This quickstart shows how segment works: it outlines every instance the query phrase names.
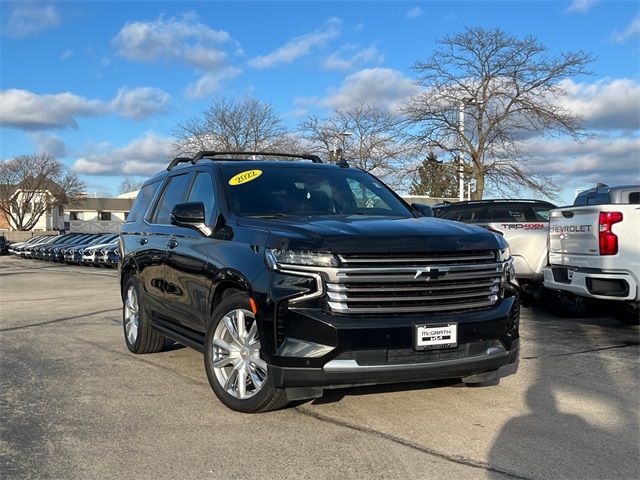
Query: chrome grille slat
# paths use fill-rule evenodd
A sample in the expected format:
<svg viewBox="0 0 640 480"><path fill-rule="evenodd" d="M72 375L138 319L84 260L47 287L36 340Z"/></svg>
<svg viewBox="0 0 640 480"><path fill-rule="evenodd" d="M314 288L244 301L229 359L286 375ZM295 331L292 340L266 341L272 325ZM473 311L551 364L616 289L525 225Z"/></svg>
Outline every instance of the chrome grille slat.
<svg viewBox="0 0 640 480"><path fill-rule="evenodd" d="M326 293L330 301L366 302L392 302L423 301L427 301L431 302L454 299L459 299L463 294L465 298L478 297L487 297L487 291L474 292L467 291L462 294L444 295L431 296L427 295L417 296L404 296L400 297L396 296L386 297L350 297L344 294L330 292ZM498 293L497 289L490 293Z"/></svg>
<svg viewBox="0 0 640 480"><path fill-rule="evenodd" d="M342 266L324 269L328 309L336 313L353 314L396 314L438 312L448 312L488 307L496 303L502 294L502 283L505 264L496 262L495 251L476 251L463 254L448 252L440 254L344 254L339 256ZM436 269L443 273L432 278L428 274Z"/></svg>
<svg viewBox="0 0 640 480"><path fill-rule="evenodd" d="M374 282L388 281L391 282L416 282L414 275L392 275L388 274L386 275L376 275L341 277L337 277L337 282L341 283ZM502 272L492 271L490 272L477 272L466 274L463 273L451 275L453 274L447 275L446 279L455 280L485 278L492 276L498 277ZM438 281L431 281L435 284Z"/></svg>
<svg viewBox="0 0 640 480"><path fill-rule="evenodd" d="M351 264L368 263L366 264L377 263L386 263L401 264L408 263L415 264L415 266L425 265L435 263L450 262L448 263L466 262L476 260L495 260L495 253L488 253L483 255L459 256L449 256L431 257L427 256L423 257L400 257L378 258L373 259L366 257L360 257L344 258L344 256L339 256L342 262L347 265Z"/></svg>
<svg viewBox="0 0 640 480"><path fill-rule="evenodd" d="M470 288L489 287L500 283L500 279L497 277L493 280L476 283L472 283L473 280L464 284L457 283L453 284L428 284L422 283L421 285L413 284L407 286L395 285L388 287L377 287L361 286L355 287L340 283L327 283L327 290L335 292L348 292L352 293L365 292L414 291L431 290L435 291L457 289L468 287Z"/></svg>
<svg viewBox="0 0 640 480"><path fill-rule="evenodd" d="M330 309L337 313L348 313L377 314L386 313L390 314L399 313L415 313L438 312L442 312L458 310L462 310L487 307L495 304L496 300L488 298L481 302L471 302L432 306L397 306L386 308L382 307L378 308L374 307L350 307L342 303L332 302L328 302Z"/></svg>

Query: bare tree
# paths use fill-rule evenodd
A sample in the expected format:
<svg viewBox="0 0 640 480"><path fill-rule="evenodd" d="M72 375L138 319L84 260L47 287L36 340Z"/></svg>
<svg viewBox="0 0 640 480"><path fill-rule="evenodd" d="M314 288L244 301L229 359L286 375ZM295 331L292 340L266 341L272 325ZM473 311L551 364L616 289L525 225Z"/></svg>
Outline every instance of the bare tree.
<svg viewBox="0 0 640 480"><path fill-rule="evenodd" d="M69 203L78 197L85 187L84 183L80 180L75 172L66 170L61 162L52 156L44 153L40 154L18 156L0 163L0 210L12 227L18 230L30 230L35 227L42 216L54 207Z"/></svg>
<svg viewBox="0 0 640 480"><path fill-rule="evenodd" d="M144 182L143 180L136 180L130 177L125 177L120 184L118 191L121 194L132 192L139 190L142 186Z"/></svg>
<svg viewBox="0 0 640 480"><path fill-rule="evenodd" d="M558 98L565 94L560 85L561 81L586 72L586 67L592 60L592 56L581 51L562 53L554 57L533 37L517 38L497 29L468 28L461 33L439 40L440 47L426 61L416 63L415 68L423 92L411 99L404 110L409 122L416 128L416 141L424 146L449 152L458 160L462 155L468 163L463 167L475 180L477 186L472 198L481 200L487 182L498 192L516 192L524 187L551 197L558 191L550 180L532 171L526 163L527 159L521 147L526 138L534 134L568 135L577 139L580 135L579 119L559 105Z"/></svg>
<svg viewBox="0 0 640 480"><path fill-rule="evenodd" d="M252 99L245 99L240 101L232 100L215 100L203 114L178 125L173 132L176 140L173 146L175 155L192 155L199 151L205 150L236 151L276 151L289 150L296 145L296 140L289 132L271 104Z"/></svg>
<svg viewBox="0 0 640 480"><path fill-rule="evenodd" d="M308 143L305 149L315 152L322 152L330 158L334 158L338 149L342 150L342 154L347 161L366 171L372 171L379 175L398 174L407 170L407 159L413 156L413 149L407 138L404 126L399 117L385 110L367 105L360 105L348 110L335 110L329 117L322 119L311 115L299 125L299 131Z"/></svg>

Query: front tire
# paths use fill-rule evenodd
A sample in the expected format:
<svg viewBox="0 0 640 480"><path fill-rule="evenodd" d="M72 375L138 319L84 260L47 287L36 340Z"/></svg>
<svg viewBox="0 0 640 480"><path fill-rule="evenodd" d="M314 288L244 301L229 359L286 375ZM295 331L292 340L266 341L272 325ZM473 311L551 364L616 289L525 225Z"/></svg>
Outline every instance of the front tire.
<svg viewBox="0 0 640 480"><path fill-rule="evenodd" d="M165 341L165 336L151 327L149 317L144 308L143 298L141 294L141 290L138 279L134 276L128 279L125 287L123 299L123 326L125 341L128 349L133 353L139 354L160 352L163 349Z"/></svg>
<svg viewBox="0 0 640 480"><path fill-rule="evenodd" d="M288 404L285 390L272 387L268 378L268 364L260 357L261 349L257 321L251 310L248 294L236 293L225 298L215 310L205 338L205 370L212 389L220 401L228 407L236 411L246 413L264 412L281 408Z"/></svg>

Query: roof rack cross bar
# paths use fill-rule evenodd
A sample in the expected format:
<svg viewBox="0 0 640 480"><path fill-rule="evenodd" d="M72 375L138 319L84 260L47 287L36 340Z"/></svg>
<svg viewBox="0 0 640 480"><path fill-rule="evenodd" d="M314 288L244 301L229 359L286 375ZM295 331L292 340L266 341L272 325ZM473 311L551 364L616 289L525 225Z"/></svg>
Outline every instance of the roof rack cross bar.
<svg viewBox="0 0 640 480"><path fill-rule="evenodd" d="M187 157L175 157L168 166L167 169L169 171L173 169L176 166L181 163L191 162L193 158Z"/></svg>
<svg viewBox="0 0 640 480"><path fill-rule="evenodd" d="M226 161L230 160L233 161L255 160L251 158L232 158L216 159L212 157L227 155L228 156L236 156L240 155L249 157L254 156L266 156L303 159L310 160L314 163L323 163L319 156L310 154L294 154L274 152L246 151L199 151L193 158L183 157L177 157L171 162L167 168L169 171L179 164L189 162L195 164L203 159Z"/></svg>

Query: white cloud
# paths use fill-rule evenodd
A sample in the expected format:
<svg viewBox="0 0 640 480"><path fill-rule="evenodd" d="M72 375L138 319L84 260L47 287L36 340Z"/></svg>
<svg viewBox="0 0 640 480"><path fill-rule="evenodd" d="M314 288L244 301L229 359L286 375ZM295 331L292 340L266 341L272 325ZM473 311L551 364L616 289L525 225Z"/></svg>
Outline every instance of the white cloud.
<svg viewBox="0 0 640 480"><path fill-rule="evenodd" d="M619 32L614 32L612 36L613 40L618 43L624 43L629 39L640 35L640 12L632 19L630 23L623 31Z"/></svg>
<svg viewBox="0 0 640 480"><path fill-rule="evenodd" d="M115 147L107 142L87 147L87 152L75 161L73 167L78 173L90 175L132 175L149 176L165 168L171 157L171 139L159 137L154 132L147 132L146 134L133 140L124 147Z"/></svg>
<svg viewBox="0 0 640 480"><path fill-rule="evenodd" d="M384 56L374 44L369 47L361 50L356 50L356 46L347 45L332 54L323 61L323 68L331 70L350 70L367 63L379 63L384 60Z"/></svg>
<svg viewBox="0 0 640 480"><path fill-rule="evenodd" d="M158 62L181 63L206 71L216 69L224 63L227 53L223 48L228 44L235 44L229 34L222 30L215 30L200 22L195 14L185 14L181 18L171 17L166 19L162 16L153 21L138 21L126 23L113 40L118 54L127 60L148 63Z"/></svg>
<svg viewBox="0 0 640 480"><path fill-rule="evenodd" d="M328 20L324 29L294 38L282 46L265 55L255 57L248 61L250 66L261 69L272 68L284 64L289 64L302 57L307 55L314 49L324 46L328 41L337 37L340 33L341 20L337 18L332 18Z"/></svg>
<svg viewBox="0 0 640 480"><path fill-rule="evenodd" d="M523 151L531 157L531 166L538 171L553 178L555 183L570 191L586 186L594 186L598 181L611 185L640 183L640 168L638 161L640 154L640 138L632 137L610 137L601 135L590 138L583 142L577 142L572 139L552 139L537 137L523 143Z"/></svg>
<svg viewBox="0 0 640 480"><path fill-rule="evenodd" d="M243 71L238 68L231 66L215 72L210 72L206 73L188 86L185 92L185 96L189 99L199 99L207 96L218 90L221 85L224 81L233 79Z"/></svg>
<svg viewBox="0 0 640 480"><path fill-rule="evenodd" d="M636 80L623 78L621 79L603 80L593 83L577 83L571 80L564 80L561 85L568 95L561 98L560 103L573 113L582 117L585 123L585 127L598 130L612 130L616 129L631 130L640 129L640 83Z"/></svg>
<svg viewBox="0 0 640 480"><path fill-rule="evenodd" d="M27 135L36 146L38 153L46 153L56 157L62 157L66 156L67 150L64 141L59 136L45 134L41 132L32 132Z"/></svg>
<svg viewBox="0 0 640 480"><path fill-rule="evenodd" d="M406 16L409 19L413 19L421 16L425 13L424 12L420 6L417 6L407 11Z"/></svg>
<svg viewBox="0 0 640 480"><path fill-rule="evenodd" d="M41 95L26 90L14 89L0 91L0 126L11 127L27 130L37 130L61 128L78 128L77 118L102 116L112 113L131 118L140 119L162 112L167 106L171 97L161 89L147 87L132 89L121 89L111 103L96 99L88 99L69 92Z"/></svg>
<svg viewBox="0 0 640 480"><path fill-rule="evenodd" d="M74 55L74 51L72 49L68 48L64 50L60 56L60 60L63 61L67 60L68 59Z"/></svg>
<svg viewBox="0 0 640 480"><path fill-rule="evenodd" d="M103 115L109 111L109 107L106 103L99 100L90 100L68 92L57 94L40 95L24 90L11 89L0 92L0 125L19 128L27 130L34 130L52 128L77 127L76 117L87 117Z"/></svg>
<svg viewBox="0 0 640 480"><path fill-rule="evenodd" d="M395 110L412 95L418 93L419 87L399 71L387 68L368 68L353 73L347 76L339 87L330 89L325 97L301 98L295 100L299 107L307 105L316 105L327 108L336 109L348 109L361 104L367 104L371 106Z"/></svg>
<svg viewBox="0 0 640 480"><path fill-rule="evenodd" d="M143 119L166 110L171 100L171 96L162 90L157 88L147 87L142 87L133 89L120 88L115 98L111 103L112 108L122 116L134 119Z"/></svg>
<svg viewBox="0 0 640 480"><path fill-rule="evenodd" d="M11 8L4 4L10 11L6 22L3 26L2 30L5 35L16 38L28 37L46 29L53 28L59 25L61 21L60 15L53 4L47 4L26 1L16 4L8 4L15 5Z"/></svg>
<svg viewBox="0 0 640 480"><path fill-rule="evenodd" d="M590 10L599 0L573 0L571 4L567 7L566 11L572 13L578 13L585 14L589 12Z"/></svg>

